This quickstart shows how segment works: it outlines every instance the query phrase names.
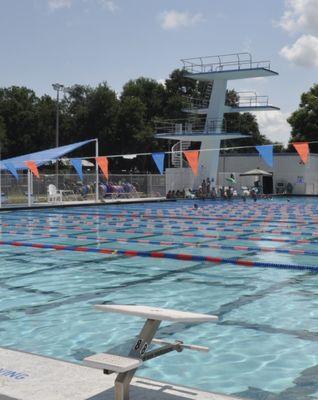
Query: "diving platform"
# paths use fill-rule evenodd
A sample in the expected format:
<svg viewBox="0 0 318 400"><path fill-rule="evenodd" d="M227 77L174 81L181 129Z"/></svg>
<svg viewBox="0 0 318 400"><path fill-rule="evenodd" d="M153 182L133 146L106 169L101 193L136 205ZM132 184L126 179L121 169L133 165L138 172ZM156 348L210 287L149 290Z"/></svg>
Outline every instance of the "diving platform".
<svg viewBox="0 0 318 400"><path fill-rule="evenodd" d="M236 70L220 71L201 72L189 73L190 72L185 73L185 77L202 81L209 81L217 79L232 80L242 79L255 78L268 77L278 75L275 71L269 70L268 69L259 67L260 68L252 68Z"/></svg>
<svg viewBox="0 0 318 400"><path fill-rule="evenodd" d="M188 104L185 104L183 111L193 116L184 121L171 120L161 121L156 126L156 138L161 139L178 141L172 148L172 162L175 167L184 166L182 151L176 152L175 149L182 149L185 141L187 149L191 147L191 142L201 142L201 149L198 162L199 167L197 176L195 180L195 187L199 186L203 179L210 179L212 187L217 185L217 171L221 141L237 139L248 138L248 134L242 133L239 126L235 126L235 129L226 126L226 119L223 114L232 113L241 113L263 111L274 111L280 109L269 103L268 96L260 96L253 92L244 92L238 93L231 99L228 95L227 81L251 78L265 78L279 75L271 67L270 61L254 61L249 52L182 59L183 67L183 77L206 83L204 93L200 92L200 85L197 86L200 99L188 98Z"/></svg>
<svg viewBox="0 0 318 400"><path fill-rule="evenodd" d="M204 140L212 136L221 140L225 140L245 137L249 137L249 135L243 135L238 131L233 133L227 126L226 118L218 119L211 119L204 117L194 117L182 120L180 119L173 119L161 121L159 120L155 122L155 126L156 138L174 140L194 141L196 142Z"/></svg>
<svg viewBox="0 0 318 400"><path fill-rule="evenodd" d="M275 106L271 105L269 101L269 96L265 95L259 95L255 92L249 91L242 92L237 92L237 97L236 101L232 104L224 104L224 113L243 113L248 112L267 111L271 111L280 110L280 108ZM208 108L209 104L206 100L202 100L193 98L189 98L186 106L182 111L189 114L200 115L206 115L208 112Z"/></svg>
<svg viewBox="0 0 318 400"><path fill-rule="evenodd" d="M269 105L265 106L262 105L258 106L225 106L224 109L225 113L244 113L249 112L251 113L261 111L279 111L280 109L281 108L271 105ZM208 108L185 108L184 107L183 112L195 114L200 115L206 115L208 112Z"/></svg>
<svg viewBox="0 0 318 400"><path fill-rule="evenodd" d="M157 133L156 138L169 140L186 141L197 142L201 142L209 138L211 138L211 135L206 133L194 133L189 132L191 133L177 134L179 133L171 134L158 134ZM221 132L217 132L213 133L213 138L221 140L229 140L243 138L247 138L251 136L246 134L245 135L239 132L235 133L235 132L231 133Z"/></svg>
<svg viewBox="0 0 318 400"><path fill-rule="evenodd" d="M272 70L270 61L253 61L251 54L246 52L247 53L238 53L221 55L190 58L181 60L183 64L183 68L185 72L184 76L193 79L201 81L212 81L216 79L232 80L254 78L268 77L278 75L278 73Z"/></svg>

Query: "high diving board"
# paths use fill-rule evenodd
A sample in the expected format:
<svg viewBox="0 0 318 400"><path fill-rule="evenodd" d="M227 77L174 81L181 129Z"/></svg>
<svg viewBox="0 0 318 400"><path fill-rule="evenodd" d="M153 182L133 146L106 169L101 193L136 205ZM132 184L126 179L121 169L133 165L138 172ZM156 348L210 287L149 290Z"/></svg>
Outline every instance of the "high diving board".
<svg viewBox="0 0 318 400"><path fill-rule="evenodd" d="M123 314L142 318L147 320L135 341L127 357L117 356L107 353L95 354L84 359L84 364L92 368L101 369L108 375L114 373L118 373L115 383L115 400L128 400L130 383L137 369L146 361L168 353L174 351L181 352L185 349L200 351L209 351L208 347L192 345L186 345L181 341L170 342L153 338L162 321L195 323L214 322L218 320L217 316L198 313L138 305L115 305L95 305L95 308L104 312L110 312ZM148 350L151 344L159 345L160 347L152 350Z"/></svg>

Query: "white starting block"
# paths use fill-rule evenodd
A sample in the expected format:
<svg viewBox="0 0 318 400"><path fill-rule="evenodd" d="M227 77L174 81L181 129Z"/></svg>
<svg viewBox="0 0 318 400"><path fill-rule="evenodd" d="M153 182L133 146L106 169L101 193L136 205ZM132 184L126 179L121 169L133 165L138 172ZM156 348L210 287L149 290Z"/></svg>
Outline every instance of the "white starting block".
<svg viewBox="0 0 318 400"><path fill-rule="evenodd" d="M97 354L85 358L84 362L87 366L103 370L105 374L117 373L118 375L115 381L115 400L129 400L129 385L137 369L141 366L143 362L173 351L180 352L187 349L206 352L210 350L206 347L193 345L187 345L180 341L172 343L164 340L154 339L155 334L160 325L161 321L184 322L195 323L210 322L219 320L217 316L152 307L127 305L96 305L95 308L102 311L120 313L144 318L146 321L143 327L129 353L128 357L124 357L105 353ZM161 347L147 351L151 343L161 345Z"/></svg>

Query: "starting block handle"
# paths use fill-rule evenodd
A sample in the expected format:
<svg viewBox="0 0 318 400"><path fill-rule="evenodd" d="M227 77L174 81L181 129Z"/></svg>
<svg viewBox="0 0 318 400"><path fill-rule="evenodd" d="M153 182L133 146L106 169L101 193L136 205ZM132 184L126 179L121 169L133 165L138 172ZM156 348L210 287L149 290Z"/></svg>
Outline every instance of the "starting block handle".
<svg viewBox="0 0 318 400"><path fill-rule="evenodd" d="M162 345L174 345L179 344L182 348L196 351L203 352L209 352L210 349L208 347L196 345L188 345L182 342L175 341L177 342L173 342L175 343L160 339L154 339L153 338L152 343Z"/></svg>

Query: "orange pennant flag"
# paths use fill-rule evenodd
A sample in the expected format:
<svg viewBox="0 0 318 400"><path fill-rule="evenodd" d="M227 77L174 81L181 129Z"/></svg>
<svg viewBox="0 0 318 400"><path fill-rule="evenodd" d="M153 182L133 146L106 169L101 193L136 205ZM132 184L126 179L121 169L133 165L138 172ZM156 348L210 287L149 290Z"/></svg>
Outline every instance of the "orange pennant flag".
<svg viewBox="0 0 318 400"><path fill-rule="evenodd" d="M308 160L309 152L309 147L308 142L294 142L296 143L292 143L294 147L299 155L304 164L306 164Z"/></svg>
<svg viewBox="0 0 318 400"><path fill-rule="evenodd" d="M36 163L33 161L26 161L24 162L25 164L37 178L41 177L39 175L39 173Z"/></svg>
<svg viewBox="0 0 318 400"><path fill-rule="evenodd" d="M98 165L102 171L107 180L108 180L108 161L107 157L96 157L96 161Z"/></svg>
<svg viewBox="0 0 318 400"><path fill-rule="evenodd" d="M189 150L191 151L183 151L184 154L195 176L199 175L198 174L198 168L199 152L198 150L194 151Z"/></svg>

